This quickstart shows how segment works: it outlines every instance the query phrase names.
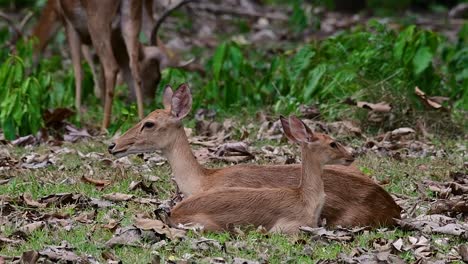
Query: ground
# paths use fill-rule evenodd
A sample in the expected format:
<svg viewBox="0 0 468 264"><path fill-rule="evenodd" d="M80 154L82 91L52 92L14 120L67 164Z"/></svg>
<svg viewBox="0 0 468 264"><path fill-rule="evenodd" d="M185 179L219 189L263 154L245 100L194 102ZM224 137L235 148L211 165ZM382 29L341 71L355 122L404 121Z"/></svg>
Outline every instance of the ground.
<svg viewBox="0 0 468 264"><path fill-rule="evenodd" d="M461 263L459 248L466 243L466 225L460 225L460 235L450 235L451 231L442 233L429 229L410 231L403 227L375 229L349 229L304 231L298 236L270 234L254 229L240 229L235 233L208 233L197 230L190 231L178 238L162 235L157 228L147 232L134 226L137 218L156 219L159 209L171 204L170 199L175 197L175 185L171 178L171 168L156 154L133 156L117 159L106 153L107 145L112 140L107 136L84 138L74 143L64 142L59 146L44 145L20 147L9 144L2 147L0 160L2 165L0 190L2 205L0 257L11 261L29 251L37 251L42 256L52 253L51 259L66 259L66 252L72 252L78 257L91 261L120 260L124 263L156 263L177 262L183 260L199 263L245 263L265 262L272 263L296 262L312 263L341 260L359 263L366 258L380 257L389 261L396 256L405 262L414 262L418 260L441 260L449 258ZM426 215L430 206L444 198L426 180L437 182L453 182L454 173L466 179L466 147L461 140L425 140L425 154L412 155L410 148L397 150L403 156L362 148L365 141L362 136L342 140L361 152L356 164L362 171L383 185L404 209L402 218L411 219ZM269 159L262 150L266 147L282 153L290 151L298 159L297 149L284 140L268 139L255 140L257 133L252 133L242 141L251 143L248 149L256 159L242 162L279 163L282 159ZM212 160L205 165L211 167L226 166L230 164L211 153ZM452 223L459 223L466 211L457 213L447 211ZM115 244L107 242L123 231L125 239ZM401 139L397 142L420 142L414 139ZM239 141L239 137L233 136L226 141ZM257 127L249 126L249 132L257 131ZM117 195L105 196L114 193L132 195L128 196ZM204 148L194 144L193 149L199 150ZM131 234L136 234L134 241ZM440 220L435 222L442 226Z"/></svg>

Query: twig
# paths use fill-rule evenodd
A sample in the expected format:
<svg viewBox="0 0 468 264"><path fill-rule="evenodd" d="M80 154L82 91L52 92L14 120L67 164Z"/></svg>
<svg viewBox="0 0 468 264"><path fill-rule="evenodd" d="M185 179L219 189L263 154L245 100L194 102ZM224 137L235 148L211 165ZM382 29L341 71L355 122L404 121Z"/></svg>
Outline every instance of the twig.
<svg viewBox="0 0 468 264"><path fill-rule="evenodd" d="M151 45L156 46L157 44L157 34L159 29L166 18L175 10L181 7L186 4L191 3L189 2L199 1L197 0L182 0L177 4L172 7L167 9L160 17L156 23L151 33L150 41Z"/></svg>
<svg viewBox="0 0 468 264"><path fill-rule="evenodd" d="M285 21L289 19L287 16L281 13L262 13L255 11L253 11L237 8L231 6L227 7L219 5L202 3L204 4L200 4L192 6L195 9L199 9L203 10L217 14L227 14L237 16L244 16L256 18L262 17L274 20L281 20Z"/></svg>
<svg viewBox="0 0 468 264"><path fill-rule="evenodd" d="M19 28L20 31L24 31L23 30L25 26L32 17L33 17L34 13L32 12L28 12L28 14L24 17L20 23Z"/></svg>
<svg viewBox="0 0 468 264"><path fill-rule="evenodd" d="M6 14L4 12L0 11L0 18L6 21L9 25L15 32L18 36L22 36L22 32L16 27L16 23Z"/></svg>

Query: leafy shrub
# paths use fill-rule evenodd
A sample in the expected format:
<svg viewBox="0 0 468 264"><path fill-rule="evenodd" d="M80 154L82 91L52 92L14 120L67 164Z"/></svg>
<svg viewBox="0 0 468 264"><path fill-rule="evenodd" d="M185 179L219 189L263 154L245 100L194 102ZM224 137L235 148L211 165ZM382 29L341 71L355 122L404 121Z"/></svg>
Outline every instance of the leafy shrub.
<svg viewBox="0 0 468 264"><path fill-rule="evenodd" d="M418 86L428 94L449 97L457 110L462 110L466 105L466 71L467 56L466 45L448 45L439 34L409 26L400 32L396 32L376 22L371 22L368 27L360 27L320 42L307 44L296 49L272 56L268 51L252 50L252 46L242 46L233 42L226 42L219 45L207 66L211 76L203 88L196 91L195 106L205 107L208 105L227 110L235 106L255 106L259 107L273 105L273 110L280 112L288 112L295 111L301 103L309 104L319 103L323 114L329 118L353 114L348 106L341 104L349 96L357 100L386 101L394 105L394 112L399 118L411 113L406 119L412 118L424 109L414 92L414 87ZM415 120L405 120L411 123Z"/></svg>
<svg viewBox="0 0 468 264"><path fill-rule="evenodd" d="M5 62L0 65L0 98L4 98L0 104L0 124L7 139L14 139L17 135L22 136L37 132L43 125L42 115L45 109L57 107L69 107L73 105L73 100L74 96L73 89L73 78L71 73L66 74L60 78L58 73L54 75L49 72L53 67L56 71L61 67L48 60L43 60L43 71L40 66L37 70L32 70L32 42L24 42L20 41L17 45L16 50L16 54L9 54Z"/></svg>
<svg viewBox="0 0 468 264"><path fill-rule="evenodd" d="M47 94L47 90L51 83L51 78L49 74L42 74L38 76L25 76L26 66L24 60L17 56L11 55L7 60L0 68L0 97L5 99L0 103L0 120L6 139L13 139L17 135L24 135L38 131L42 124L42 119L43 103Z"/></svg>

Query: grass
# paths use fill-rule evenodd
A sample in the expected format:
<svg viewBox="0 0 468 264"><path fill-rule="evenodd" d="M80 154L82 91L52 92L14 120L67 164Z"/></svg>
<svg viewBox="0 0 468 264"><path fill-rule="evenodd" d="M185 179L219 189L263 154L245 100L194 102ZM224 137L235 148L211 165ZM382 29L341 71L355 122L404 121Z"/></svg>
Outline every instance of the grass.
<svg viewBox="0 0 468 264"><path fill-rule="evenodd" d="M121 219L120 226L124 227L132 224L135 214L154 216L157 205L144 205L132 201L116 203L114 207L98 209L95 221L90 224L83 224L75 221L70 231L50 225L32 232L25 241L18 245L3 244L0 248L0 255L17 256L28 250L40 250L49 245L58 245L63 241L67 241L78 255L90 255L99 260L103 260L102 253L110 251L125 263L148 263L158 256L162 262L174 261L184 259L196 260L197 263L209 263L211 258L220 257L231 261L234 257L257 260L267 259L269 263L315 263L319 260L333 260L341 253L349 253L356 247L371 249L375 240L389 241L419 234L396 229L384 232L377 230L366 231L358 235L350 242L327 241L323 239L315 240L309 235L304 233L294 237L276 234L265 234L252 230L244 230L244 234L188 233L187 238L180 241L170 241L158 247L148 242L141 243L141 247L120 246L109 250L103 244L112 237L113 232L103 227L109 217ZM6 184L0 185L0 193L13 197L18 197L25 193L30 193L34 199L57 193L79 193L88 197L99 198L104 194L118 192L161 199L168 199L175 191L174 184L170 181L171 173L168 165L149 167L149 170L140 170L146 164L137 156L128 157L133 165L129 168L120 169L108 166L97 158L83 158L78 155L78 150L85 155L93 152L105 153L107 140L98 139L74 144L66 143L60 147L72 149L72 153L56 154L58 160L56 164L41 169L12 171L7 174L14 177ZM449 173L463 166L464 158L457 150L457 141L445 144L448 149L445 156L434 158L408 158L401 161L387 157L380 157L371 153L360 157L357 162L358 167L367 174L373 175L380 181L388 181L384 188L390 192L415 197L422 195L417 191L416 182L424 179L445 180ZM151 175L160 177L156 184L159 196L153 197L140 190L129 191L128 187L132 181L146 180ZM48 146L22 148L6 147L12 156L17 159L34 152L42 155L53 153ZM72 205L37 209L41 213L66 213L72 218L84 212ZM80 178L84 175L90 176L90 166L93 171L92 178L110 180L112 184L101 190L90 184L82 182ZM448 253L450 249L465 242L463 239L450 237L448 245L430 244L440 252ZM6 237L14 233L18 227L24 224L24 219L15 223L9 222L0 228L1 235ZM263 140L255 143L252 147L259 148L265 145L279 145L284 143ZM411 262L416 260L411 253L401 252L400 257ZM205 238L216 242L207 241L208 246L201 246L196 242ZM212 167L225 166L225 164L215 162L206 165ZM22 212L32 211L27 208L16 208ZM432 235L431 241L438 239L440 235ZM113 159L109 154L104 154L102 158ZM260 163L267 162L260 159Z"/></svg>

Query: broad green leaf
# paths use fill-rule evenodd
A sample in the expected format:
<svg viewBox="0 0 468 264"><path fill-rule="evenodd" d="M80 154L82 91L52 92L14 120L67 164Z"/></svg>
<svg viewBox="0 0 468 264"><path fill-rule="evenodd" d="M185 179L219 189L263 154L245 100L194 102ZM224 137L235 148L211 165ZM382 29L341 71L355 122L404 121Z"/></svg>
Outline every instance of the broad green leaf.
<svg viewBox="0 0 468 264"><path fill-rule="evenodd" d="M414 75L418 75L426 69L428 68L432 61L433 55L430 50L429 47L420 47L416 52L415 56L413 57Z"/></svg>
<svg viewBox="0 0 468 264"><path fill-rule="evenodd" d="M413 25L408 27L405 30L400 33L398 37L394 46L394 55L397 60L402 60L404 57L405 53L405 49L408 43L409 42L410 42L413 37L415 30L415 26Z"/></svg>
<svg viewBox="0 0 468 264"><path fill-rule="evenodd" d="M12 119L13 118L7 118L2 124L3 133L4 133L6 139L11 140L15 139L16 135L16 131L14 123Z"/></svg>

